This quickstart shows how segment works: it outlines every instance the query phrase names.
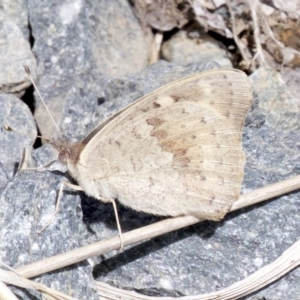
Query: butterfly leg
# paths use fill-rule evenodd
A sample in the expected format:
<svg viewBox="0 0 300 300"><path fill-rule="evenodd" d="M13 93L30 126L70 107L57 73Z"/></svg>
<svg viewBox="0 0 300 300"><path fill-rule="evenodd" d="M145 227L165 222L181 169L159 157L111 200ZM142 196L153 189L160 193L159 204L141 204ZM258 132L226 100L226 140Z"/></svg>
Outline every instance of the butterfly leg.
<svg viewBox="0 0 300 300"><path fill-rule="evenodd" d="M120 239L120 249L118 250L122 250L123 248L123 241L122 232L120 224L119 219L117 208L116 201L113 199L107 199L100 196L99 195L99 200L100 200L105 203L110 202L112 203L116 220L118 230Z"/></svg>
<svg viewBox="0 0 300 300"><path fill-rule="evenodd" d="M33 166L34 164L32 157L32 152L30 147L25 147L22 152L20 159L18 168L16 173L15 176L22 171L42 171L52 165L56 160L54 160L54 159L41 166L35 167Z"/></svg>
<svg viewBox="0 0 300 300"><path fill-rule="evenodd" d="M119 232L120 242L120 250L124 249L123 248L123 238L120 224L119 219L116 203L117 202L113 199L111 199L111 200L114 210L117 226Z"/></svg>
<svg viewBox="0 0 300 300"><path fill-rule="evenodd" d="M42 232L51 224L59 210L60 198L61 200L63 190L65 186L67 186L72 189L78 191L83 191L83 190L80 186L69 183L70 182L63 182L61 183L59 191L57 198L55 209L55 210L50 219L44 227L38 232L39 234Z"/></svg>

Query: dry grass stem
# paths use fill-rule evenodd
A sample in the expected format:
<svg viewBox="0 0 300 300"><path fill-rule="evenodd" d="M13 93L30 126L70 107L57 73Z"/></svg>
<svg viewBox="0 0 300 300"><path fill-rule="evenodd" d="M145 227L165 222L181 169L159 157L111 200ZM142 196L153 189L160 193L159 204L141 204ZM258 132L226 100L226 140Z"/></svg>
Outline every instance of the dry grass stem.
<svg viewBox="0 0 300 300"><path fill-rule="evenodd" d="M149 62L149 65L156 63L159 60L160 56L161 47L163 39L163 33L159 31L154 35L154 37L152 43L152 49Z"/></svg>
<svg viewBox="0 0 300 300"><path fill-rule="evenodd" d="M4 282L0 281L0 299L3 300L18 300L18 299L11 291L6 285Z"/></svg>
<svg viewBox="0 0 300 300"><path fill-rule="evenodd" d="M240 196L240 198L235 202L233 204L230 211L233 211L249 206L280 196L284 195L297 190L300 189L300 175L272 184L267 185L263 187L249 192Z"/></svg>
<svg viewBox="0 0 300 300"><path fill-rule="evenodd" d="M74 264L94 256L98 256L113 250L119 249L120 244L119 235L111 238L64 253L21 267L16 270L19 274L27 278L33 277ZM182 228L195 224L202 221L192 216L183 216L181 217L171 218L140 228L139 228L123 234L123 238L124 246L139 242ZM300 189L300 175L289 179L266 186L243 195L239 199L233 206L231 210L232 211L258 203L284 194L290 192Z"/></svg>
<svg viewBox="0 0 300 300"><path fill-rule="evenodd" d="M232 300L240 298L256 291L278 279L300 264L300 241L298 241L287 250L276 260L270 264L262 268L248 277L222 290L208 294L180 297L152 297L143 295L133 292L116 288L101 282L96 282L97 286L97 291L101 299L111 299L134 300L151 300L155 299L168 300L176 300L174 299L183 300L212 300L216 299L221 300Z"/></svg>

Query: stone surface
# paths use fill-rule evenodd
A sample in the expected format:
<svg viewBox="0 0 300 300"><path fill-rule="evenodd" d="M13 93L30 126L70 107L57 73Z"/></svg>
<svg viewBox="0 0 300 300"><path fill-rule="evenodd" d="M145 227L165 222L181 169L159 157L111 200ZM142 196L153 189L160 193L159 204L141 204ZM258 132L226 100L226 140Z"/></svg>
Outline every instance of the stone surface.
<svg viewBox="0 0 300 300"><path fill-rule="evenodd" d="M135 73L142 70L147 66L149 58L149 50L142 30L137 19L134 15L128 1L120 0L112 1L100 1L91 8L89 18L94 19L90 29L94 30L93 40L90 42L93 55L95 59L97 69L106 74L114 76L118 76Z"/></svg>
<svg viewBox="0 0 300 300"><path fill-rule="evenodd" d="M287 67L282 70L281 69L281 74L286 84L293 95L294 97L295 103L300 109L300 99L298 96L300 92L300 84L299 86L300 78L300 68L291 68Z"/></svg>
<svg viewBox="0 0 300 300"><path fill-rule="evenodd" d="M34 119L28 107L19 99L12 95L4 94L0 94L0 101L1 105L0 114L0 143L1 147L0 156L0 192L4 187L12 179L18 168L18 164L20 160L23 149L29 145L31 148L36 138L36 127ZM15 132L4 130L5 125L11 127Z"/></svg>
<svg viewBox="0 0 300 300"><path fill-rule="evenodd" d="M287 87L280 73L279 73L274 70L264 68L260 68L252 74L251 79L252 84L255 88L255 90L260 97L259 105L266 114L267 116L267 123L272 127L279 131L282 130L299 130L300 126L300 120L299 109L296 102L295 97Z"/></svg>
<svg viewBox="0 0 300 300"><path fill-rule="evenodd" d="M20 28L26 40L29 40L30 36L30 34L28 24L28 15L27 4L27 0L2 0L0 4L0 10L4 12L9 18L12 21Z"/></svg>
<svg viewBox="0 0 300 300"><path fill-rule="evenodd" d="M182 31L179 32L163 44L162 49L162 55L165 60L175 63L179 64L183 64L201 62L205 63L211 61L215 61L223 68L232 68L232 64L229 58L227 51L220 46L222 45L204 32L200 32L195 30L191 30L190 32Z"/></svg>
<svg viewBox="0 0 300 300"><path fill-rule="evenodd" d="M0 92L14 94L17 96L22 96L26 90L31 84L24 70L25 65L31 69L32 75L35 79L36 65L36 61L30 49L29 41L24 36L20 28L11 19L11 17L7 16L4 12L0 10L0 67L1 71L0 76Z"/></svg>
<svg viewBox="0 0 300 300"><path fill-rule="evenodd" d="M222 289L248 276L263 266L272 262L299 238L300 224L299 204L300 198L298 191L228 215L220 223L206 222L165 235L140 244L126 247L122 253L115 251L76 265L43 275L35 279L51 287L80 299L98 299L93 284L93 278L127 289L132 289L149 295L168 296L196 295ZM45 2L29 0L28 6L34 41L34 50L38 60L38 85L56 119L63 134L75 141L82 138L102 120L134 100L169 82L205 69L219 67L216 63L181 66L160 62L145 69L135 61L135 56L144 55L147 51L132 55L132 59L124 54L125 59L117 64L121 69L115 77L114 60L107 63L105 53L116 59L127 49L121 42L118 56L109 52L111 39L105 39L105 33L110 31L112 40L115 36L113 28L120 18L112 20L113 10L120 8L128 21L126 1L98 2L99 7L76 0L62 4L55 1ZM71 179L59 172L39 171L22 171L12 178L23 147L33 143L36 128L29 110L14 96L1 95L1 102L4 108L0 112L1 127L8 125L30 136L26 138L17 132L0 130L0 142L3 146L0 154L1 168L0 185L0 260L12 267L16 267L82 246L117 234L115 219L112 207L73 191L64 192L59 212L52 224L39 236L38 231L47 223L54 209L58 189L62 181ZM276 74L259 71L252 77L256 101L247 119L243 140L247 158L243 191L247 191L300 174L299 160L300 136L297 125L299 114L295 109L288 92ZM264 289L245 298L250 300L259 299L273 300L284 299L299 300L299 267ZM126 231L160 220L159 218L127 209L119 205L119 213L122 229ZM48 144L32 152L36 166L43 166L54 157ZM93 43L96 29L106 16L111 22L100 35L104 44ZM277 106L263 106L271 94L273 99L284 99L284 104L279 119ZM20 299L41 299L40 294L13 288ZM47 128L51 121L43 113L39 123L43 131L50 135L54 131ZM98 64L94 55L95 45L106 48L108 52L99 52ZM106 66L99 69L101 58ZM133 44L140 38L136 37L129 42ZM132 64L132 74L126 75ZM101 12L106 8L105 3L109 12Z"/></svg>
<svg viewBox="0 0 300 300"><path fill-rule="evenodd" d="M7 264L16 267L76 248L86 241L89 234L85 225L82 221L81 216L80 201L79 197L72 197L66 193L61 208L64 213L58 215L50 230L46 230L39 234L39 230L46 224L52 215L59 186L62 181L63 177L49 172L25 171L21 171L5 188L1 194L0 199L0 216L1 260ZM40 276L37 281L55 289L80 299L98 299L93 289L92 267L86 262L77 264L75 267L68 268ZM30 290L24 291L15 287L13 290L21 299L41 299L41 295Z"/></svg>
<svg viewBox="0 0 300 300"><path fill-rule="evenodd" d="M28 0L30 22L33 36L35 41L33 51L39 61L38 70L38 85L45 100L53 114L56 121L60 124L62 112L72 106L72 110L80 110L83 115L93 110L98 104L98 98L102 97L101 87L103 83L102 77L119 76L140 71L147 66L148 58L148 52L142 31L127 1L122 0L104 1L93 1L86 3L80 0L76 0L65 2L50 1L44 2L33 0ZM37 101L36 119L42 134L49 137L58 136L43 106ZM89 107L84 106L79 99L88 98Z"/></svg>

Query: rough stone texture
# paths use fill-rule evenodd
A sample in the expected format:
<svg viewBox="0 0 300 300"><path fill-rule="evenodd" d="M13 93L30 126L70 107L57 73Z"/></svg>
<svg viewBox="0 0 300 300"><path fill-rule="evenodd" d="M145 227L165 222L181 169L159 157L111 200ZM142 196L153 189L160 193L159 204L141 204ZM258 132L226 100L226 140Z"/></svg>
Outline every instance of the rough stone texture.
<svg viewBox="0 0 300 300"><path fill-rule="evenodd" d="M134 15L132 10L127 1L122 0L106 1L101 0L95 5L91 9L92 14L89 18L93 17L92 29L94 30L94 36L93 41L90 42L91 44L92 53L95 59L97 68L102 72L113 76L117 76L135 73L141 70L147 66L149 58L149 50L141 28L138 21Z"/></svg>
<svg viewBox="0 0 300 300"><path fill-rule="evenodd" d="M295 97L287 87L283 80L281 75L274 70L262 68L260 68L252 74L251 79L252 85L254 86L257 93L260 97L259 106L266 112L267 116L267 121L270 126L279 130L299 130L300 126L300 120L299 109L296 104Z"/></svg>
<svg viewBox="0 0 300 300"><path fill-rule="evenodd" d="M148 50L137 20L134 16L127 1L123 0L84 2L80 0L75 0L66 2L49 1L45 2L28 0L29 13L33 36L35 40L33 50L39 62L38 69L38 85L56 121L60 124L62 111L70 106L69 102L76 100L76 105L72 103L72 110L80 110L83 115L93 110L98 104L98 98L101 98L102 74L108 75L122 75L137 72L146 67L148 59ZM42 134L49 137L58 135L51 123L43 106L37 101L36 119ZM88 97L89 108L77 100ZM69 121L73 123L72 116Z"/></svg>
<svg viewBox="0 0 300 300"><path fill-rule="evenodd" d="M0 197L0 216L1 260L11 266L17 267L43 258L70 250L80 246L88 234L87 229L81 219L80 198L76 197L71 200L66 192L61 208L65 213L58 215L50 230L46 230L40 234L38 232L47 222L52 215L58 189L63 177L49 172L21 171L5 188ZM97 299L93 287L92 269L87 262L84 262L72 267L38 277L37 281L55 289L73 296L79 299ZM42 299L38 293L30 291L23 291L16 288L13 291L22 299ZM33 298L35 294L37 298Z"/></svg>
<svg viewBox="0 0 300 300"><path fill-rule="evenodd" d="M192 30L188 32L180 31L169 40L163 44L162 49L162 55L164 59L170 62L181 64L185 64L190 63L215 61L223 68L232 68L232 63L229 58L226 50L221 48L221 44L209 36L204 32L199 33L199 31Z"/></svg>
<svg viewBox="0 0 300 300"><path fill-rule="evenodd" d="M1 105L0 114L0 143L1 147L0 154L0 192L4 187L12 179L18 168L18 163L20 159L23 148L28 146L32 146L36 137L36 127L34 119L28 107L19 99L12 95L0 94L0 101ZM4 130L5 125L11 127L15 132Z"/></svg>
<svg viewBox="0 0 300 300"><path fill-rule="evenodd" d="M30 49L29 41L26 40L21 30L11 19L11 17L7 16L4 12L0 10L0 70L1 68L0 77L0 93L9 93L14 94L17 96L22 96L26 90L31 84L24 70L25 65L31 69L32 75L35 79L36 61Z"/></svg>
<svg viewBox="0 0 300 300"><path fill-rule="evenodd" d="M206 222L162 236L140 244L127 247L121 254L116 251L64 269L34 279L80 299L98 299L94 290L92 272L95 278L123 288L132 289L147 294L163 296L197 295L221 289L251 274L263 266L272 262L299 238L300 224L299 204L300 198L298 191L265 203L230 214L220 223ZM38 58L38 83L42 93L57 118L62 132L75 140L82 138L102 120L125 105L160 86L179 78L209 68L218 67L213 63L205 66L198 64L179 66L160 62L136 74L112 78L109 67L97 70L91 46L94 31L88 28L88 24L105 17L106 13L91 15L95 4L72 1L68 5L57 2L29 1L29 10L35 42L34 50ZM73 191L66 191L63 195L59 213L53 222L41 235L36 234L48 221L54 209L57 192L61 181L70 179L57 172L39 171L22 171L12 179L14 163L17 163L23 147L32 143L32 137L16 148L16 143L22 140L22 136L16 132L0 131L3 157L0 163L10 161L8 170L5 174L0 196L0 259L11 266L16 267L118 234L112 207ZM290 123L294 127L299 117L279 77L258 71L253 80L257 100L247 119L243 141L247 157L243 192L299 174L300 170L299 159L299 130L289 129ZM245 298L250 300L259 299L274 300L283 299L298 300L300 292L299 280L300 272L299 267L264 289ZM35 134L32 117L17 110L19 102L10 96L9 100L1 100L10 110L0 109L1 127L8 125L28 134ZM119 206L119 214L123 231L127 231L156 221L160 218L137 212ZM272 97L279 100L283 93L286 104L283 108L292 114L281 114L280 126L270 121L276 113L257 104L270 96L269 87L273 92ZM52 159L53 153L47 144L33 152L34 159L39 167ZM41 299L39 294L14 288L20 299ZM114 1L116 8L124 9L126 1ZM135 63L133 58L122 61L125 66ZM44 115L46 127L52 122ZM30 123L25 128L25 118ZM103 43L109 52L109 44ZM109 26L114 27L115 18Z"/></svg>
<svg viewBox="0 0 300 300"><path fill-rule="evenodd" d="M26 40L29 40L30 36L30 34L28 24L28 15L27 4L27 0L1 0L0 5L0 11L3 11L21 30Z"/></svg>
<svg viewBox="0 0 300 300"><path fill-rule="evenodd" d="M282 76L287 85L294 96L294 99L296 104L300 109L300 100L299 96L300 92L300 84L299 86L300 79L300 68L292 68L286 67L285 69L284 67L281 73Z"/></svg>

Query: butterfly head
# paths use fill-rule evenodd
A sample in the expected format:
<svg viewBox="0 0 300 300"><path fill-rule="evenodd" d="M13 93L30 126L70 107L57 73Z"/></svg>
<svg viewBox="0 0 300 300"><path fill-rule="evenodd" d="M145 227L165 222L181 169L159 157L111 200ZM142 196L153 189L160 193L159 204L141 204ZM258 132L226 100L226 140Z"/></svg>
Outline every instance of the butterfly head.
<svg viewBox="0 0 300 300"><path fill-rule="evenodd" d="M50 142L50 143L55 150L58 151L58 159L62 162L67 164L70 163L75 163L79 160L79 156L84 147L84 144L80 142L72 142L65 140L54 140Z"/></svg>

